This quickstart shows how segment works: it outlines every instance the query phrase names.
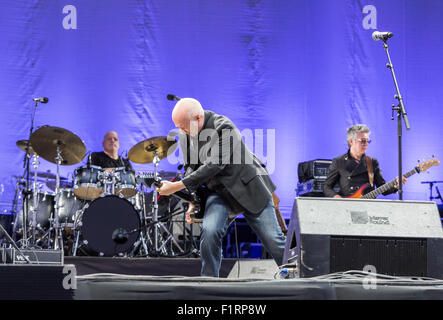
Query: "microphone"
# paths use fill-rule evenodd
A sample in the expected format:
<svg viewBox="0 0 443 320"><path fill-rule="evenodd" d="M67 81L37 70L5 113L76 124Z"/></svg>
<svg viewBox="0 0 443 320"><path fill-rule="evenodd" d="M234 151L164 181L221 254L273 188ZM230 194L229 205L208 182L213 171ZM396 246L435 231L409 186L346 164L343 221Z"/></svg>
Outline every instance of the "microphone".
<svg viewBox="0 0 443 320"><path fill-rule="evenodd" d="M43 103L47 103L49 99L46 97L43 97L39 98L34 98L33 101L37 101Z"/></svg>
<svg viewBox="0 0 443 320"><path fill-rule="evenodd" d="M181 100L181 98L176 96L172 94L168 94L167 97L168 100L175 101L173 100L177 101Z"/></svg>
<svg viewBox="0 0 443 320"><path fill-rule="evenodd" d="M378 40L382 40L385 41L393 36L393 33L389 32L384 32L374 31L372 35L373 40L378 41Z"/></svg>

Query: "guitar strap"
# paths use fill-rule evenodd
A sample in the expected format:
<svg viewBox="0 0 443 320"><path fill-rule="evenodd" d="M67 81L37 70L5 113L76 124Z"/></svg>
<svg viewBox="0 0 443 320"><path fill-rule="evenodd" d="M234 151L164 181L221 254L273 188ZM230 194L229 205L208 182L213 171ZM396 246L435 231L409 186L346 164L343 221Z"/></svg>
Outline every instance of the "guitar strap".
<svg viewBox="0 0 443 320"><path fill-rule="evenodd" d="M366 162L368 170L369 182L372 188L374 185L374 174L372 162L372 158L366 156Z"/></svg>

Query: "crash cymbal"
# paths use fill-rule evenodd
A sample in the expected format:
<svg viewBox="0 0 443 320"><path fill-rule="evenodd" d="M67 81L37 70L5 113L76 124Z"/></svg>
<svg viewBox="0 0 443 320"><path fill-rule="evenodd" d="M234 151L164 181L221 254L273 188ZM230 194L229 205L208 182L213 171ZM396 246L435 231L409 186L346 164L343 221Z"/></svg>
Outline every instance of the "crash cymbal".
<svg viewBox="0 0 443 320"><path fill-rule="evenodd" d="M50 162L57 163L56 157L57 155L57 148L58 146L63 159L60 165L71 165L76 164L82 161L86 154L86 148L84 143L78 136L71 132L63 128L48 126L43 126L36 130L31 136L31 143L35 152L41 157Z"/></svg>
<svg viewBox="0 0 443 320"><path fill-rule="evenodd" d="M176 149L177 145L177 141L168 141L166 136L160 136L147 139L137 144L130 149L128 156L130 160L136 163L148 163L153 162L154 158L154 152L157 151L158 157L160 160L166 157L170 154Z"/></svg>
<svg viewBox="0 0 443 320"><path fill-rule="evenodd" d="M28 140L18 140L16 143L16 144L19 148L25 152L27 151L27 148ZM35 155L37 156L36 152L35 152L30 143L30 155Z"/></svg>

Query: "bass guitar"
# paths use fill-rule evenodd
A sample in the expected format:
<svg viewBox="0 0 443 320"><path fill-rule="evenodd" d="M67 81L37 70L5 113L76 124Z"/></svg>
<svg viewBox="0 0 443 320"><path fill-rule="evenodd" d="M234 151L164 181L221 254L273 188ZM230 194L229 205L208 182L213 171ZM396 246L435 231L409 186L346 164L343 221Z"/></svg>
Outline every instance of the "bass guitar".
<svg viewBox="0 0 443 320"><path fill-rule="evenodd" d="M397 178L387 183L368 193L363 195L364 191L370 184L366 184L360 187L355 193L345 198L356 198L371 199L375 199L381 194L391 189L397 182ZM439 164L439 160L435 158L434 159L421 163L420 163L410 171L403 175L404 177L408 178L416 173L420 173L426 171L429 167L434 166Z"/></svg>

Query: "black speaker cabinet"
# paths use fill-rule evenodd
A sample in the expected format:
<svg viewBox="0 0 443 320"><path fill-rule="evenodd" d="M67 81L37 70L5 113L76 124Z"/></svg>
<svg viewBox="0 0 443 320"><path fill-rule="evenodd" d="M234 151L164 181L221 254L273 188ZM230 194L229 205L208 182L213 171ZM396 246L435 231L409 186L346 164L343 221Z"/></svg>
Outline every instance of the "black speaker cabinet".
<svg viewBox="0 0 443 320"><path fill-rule="evenodd" d="M320 198L296 198L294 204L288 231L283 263L298 262L300 277L304 278L352 270L366 271L395 276L413 276L443 279L443 230L437 206L434 202Z"/></svg>

